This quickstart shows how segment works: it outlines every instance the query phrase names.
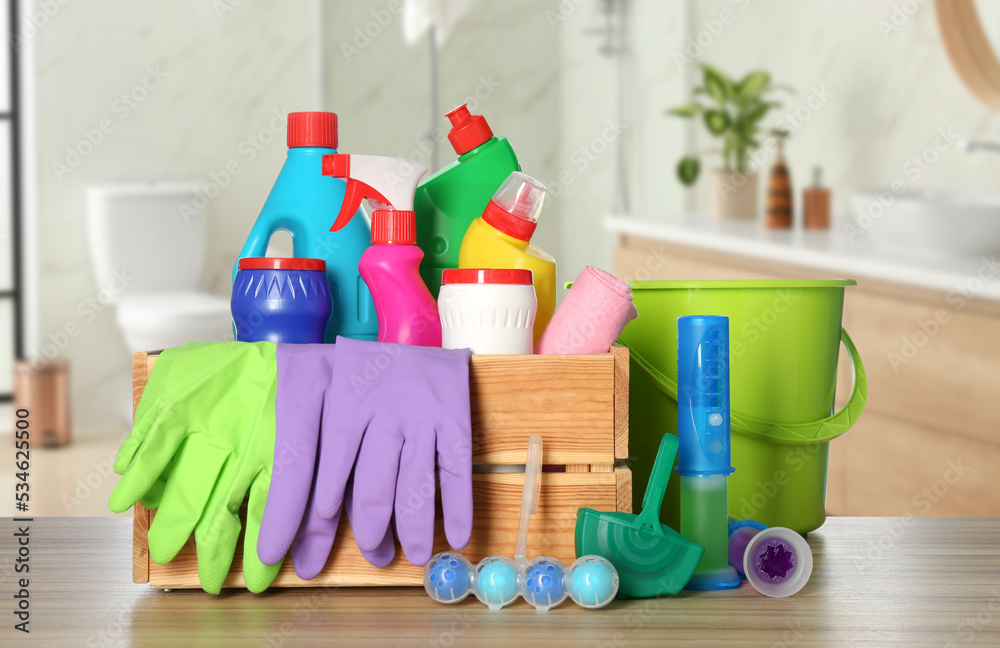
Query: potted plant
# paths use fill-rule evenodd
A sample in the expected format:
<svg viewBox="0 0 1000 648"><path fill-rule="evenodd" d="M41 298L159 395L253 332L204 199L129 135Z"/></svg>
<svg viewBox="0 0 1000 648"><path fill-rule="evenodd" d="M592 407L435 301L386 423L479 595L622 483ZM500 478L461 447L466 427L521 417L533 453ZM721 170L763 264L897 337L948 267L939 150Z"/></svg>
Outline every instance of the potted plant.
<svg viewBox="0 0 1000 648"><path fill-rule="evenodd" d="M765 71L752 71L739 81L735 81L714 67L702 63L703 83L693 91L695 95L703 95L708 99L704 104L697 100L668 110L667 114L684 118L700 117L710 134L722 140L722 150L712 148L711 152L721 152L724 167L712 171L709 178L707 212L710 219L719 220L756 219L758 211L758 174L753 163L753 154L760 146L761 123L770 110L781 105L767 98L773 90L789 88L771 82L771 76ZM690 186L698 179L701 164L698 155L688 155L679 160L676 174L683 185ZM767 132L773 135L787 136L787 132L773 129Z"/></svg>

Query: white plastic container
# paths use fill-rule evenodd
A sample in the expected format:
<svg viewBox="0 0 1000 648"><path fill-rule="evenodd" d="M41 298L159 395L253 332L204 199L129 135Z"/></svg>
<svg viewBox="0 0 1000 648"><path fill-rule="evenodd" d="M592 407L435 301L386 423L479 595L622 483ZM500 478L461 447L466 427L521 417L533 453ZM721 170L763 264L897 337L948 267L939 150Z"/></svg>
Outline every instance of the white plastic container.
<svg viewBox="0 0 1000 648"><path fill-rule="evenodd" d="M533 284L532 271L523 269L449 269L444 271L438 305L442 327L442 347L447 348L470 348L474 354L531 354L533 350L533 329L537 308L537 300Z"/></svg>

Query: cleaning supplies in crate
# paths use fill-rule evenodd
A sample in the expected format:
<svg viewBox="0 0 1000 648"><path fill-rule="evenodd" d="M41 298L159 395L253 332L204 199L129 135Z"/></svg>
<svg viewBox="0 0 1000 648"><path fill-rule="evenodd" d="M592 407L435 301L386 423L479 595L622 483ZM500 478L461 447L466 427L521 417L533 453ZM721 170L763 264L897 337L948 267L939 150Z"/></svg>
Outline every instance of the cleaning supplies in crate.
<svg viewBox="0 0 1000 648"><path fill-rule="evenodd" d="M677 321L679 458L677 470L680 476L681 510L680 532L686 537L704 546L706 552L686 588L712 590L733 588L739 586L740 578L728 560L728 475L733 472L730 462L729 353L728 318L723 316L682 316Z"/></svg>
<svg viewBox="0 0 1000 648"><path fill-rule="evenodd" d="M537 305L531 270L521 269L449 269L444 271L438 302L442 328L442 346L446 348L470 348L473 354L532 354L533 329Z"/></svg>
<svg viewBox="0 0 1000 648"><path fill-rule="evenodd" d="M324 342L328 324L331 316L333 299L325 272L327 264L321 259L256 257L249 257L238 260L238 271L233 286L231 306L237 341L248 342L266 341L304 344Z"/></svg>
<svg viewBox="0 0 1000 648"><path fill-rule="evenodd" d="M327 326L326 341L332 342L338 334L359 339L376 340L377 325L371 296L359 273L358 264L363 253L369 245L370 233L366 218L356 218L339 232L329 232L329 219L341 210L346 185L343 180L322 177L321 170L323 156L337 153L337 114L325 112L297 112L288 114L287 158L263 207L239 255L239 259L264 256L271 238L276 231L285 231L292 236L293 256L300 258L317 258L325 261L327 277L333 297L332 315ZM232 271L234 284L239 270L238 259Z"/></svg>
<svg viewBox="0 0 1000 648"><path fill-rule="evenodd" d="M463 238L471 222L482 214L497 188L512 172L521 170L512 146L505 137L494 135L484 117L470 114L467 105L463 104L446 114L452 125L448 138L459 157L456 161L424 179L417 188L414 202L417 215L417 243L424 253L421 269L421 274L433 297L438 297L443 271L459 267L459 253Z"/></svg>
<svg viewBox="0 0 1000 648"><path fill-rule="evenodd" d="M639 315L632 301L631 285L607 272L592 266L586 266L555 313L543 334L536 350L540 354L592 354L608 352L627 324Z"/></svg>
<svg viewBox="0 0 1000 648"><path fill-rule="evenodd" d="M348 183L343 206L332 229L339 230L347 225L355 215L362 200L367 199L375 209L372 221L372 246L363 253L359 266L361 276L371 291L378 320L378 341L423 346L441 346L441 324L436 303L418 272L423 254L416 245L416 215L413 209L413 196L417 183L427 170L409 159L356 155L338 154L323 157L323 174L346 179Z"/></svg>
<svg viewBox="0 0 1000 648"><path fill-rule="evenodd" d="M568 597L582 607L593 609L605 606L616 596L620 580L613 565L601 556L581 556L568 570L560 560L546 556L528 560L526 556L530 516L537 512L542 474L542 437L534 434L529 439L514 560L504 556L487 556L474 567L463 555L453 551L436 554L424 568L424 587L430 597L441 603L457 603L472 593L492 610L498 610L513 602L519 595L538 610L544 612L561 604Z"/></svg>
<svg viewBox="0 0 1000 648"><path fill-rule="evenodd" d="M669 434L662 437L649 482L644 495L640 514L600 512L587 508L579 508L575 533L575 547L577 556L598 555L608 560L616 569L620 579L620 594L630 598L644 598L679 593L692 577L705 551L704 547L692 542L659 521L660 510L678 447L678 438Z"/></svg>
<svg viewBox="0 0 1000 648"><path fill-rule="evenodd" d="M729 562L760 593L770 597L785 597L795 594L805 586L811 576L813 559L810 547L804 538L792 530L781 527L768 527L756 521L736 521L731 519L729 523Z"/></svg>
<svg viewBox="0 0 1000 648"><path fill-rule="evenodd" d="M556 300L555 282L556 278L556 262L549 254L530 243L544 200L546 189L540 182L520 172L513 172L504 181L479 217L470 224L462 242L459 258L459 268L521 268L531 270L538 304L533 331L533 344L537 345L555 310Z"/></svg>

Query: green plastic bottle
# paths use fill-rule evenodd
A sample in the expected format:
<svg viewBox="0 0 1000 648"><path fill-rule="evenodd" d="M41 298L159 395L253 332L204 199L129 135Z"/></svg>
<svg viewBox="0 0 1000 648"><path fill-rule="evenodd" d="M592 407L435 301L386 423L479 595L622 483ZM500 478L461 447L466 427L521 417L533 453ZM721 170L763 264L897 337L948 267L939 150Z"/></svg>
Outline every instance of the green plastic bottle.
<svg viewBox="0 0 1000 648"><path fill-rule="evenodd" d="M417 244L424 252L420 273L432 295L437 299L443 271L459 267L459 251L468 226L481 215L496 191L512 171L521 171L513 149L506 138L495 136L483 116L470 114L467 105L463 104L446 115L453 125L447 137L459 156L456 161L425 179L418 185L414 199L414 209L417 215Z"/></svg>

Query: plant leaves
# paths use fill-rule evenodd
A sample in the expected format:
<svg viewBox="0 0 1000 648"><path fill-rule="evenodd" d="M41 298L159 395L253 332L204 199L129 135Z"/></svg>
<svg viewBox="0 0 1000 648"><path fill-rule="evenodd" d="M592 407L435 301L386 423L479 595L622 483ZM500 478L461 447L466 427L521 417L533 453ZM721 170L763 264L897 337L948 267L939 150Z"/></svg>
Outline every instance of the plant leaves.
<svg viewBox="0 0 1000 648"><path fill-rule="evenodd" d="M765 116L772 106L768 103L761 102L755 104L747 111L743 117L746 123L750 124L754 124Z"/></svg>
<svg viewBox="0 0 1000 648"><path fill-rule="evenodd" d="M722 72L710 65L703 63L701 65L704 75L705 87L709 95L720 105L729 99L733 97L735 93L732 81Z"/></svg>
<svg viewBox="0 0 1000 648"><path fill-rule="evenodd" d="M709 131L716 136L722 135L731 125L731 118L725 111L712 109L704 112L704 122Z"/></svg>
<svg viewBox="0 0 1000 648"><path fill-rule="evenodd" d="M749 73L740 81L736 88L736 94L743 97L753 97L759 95L768 88L771 78L767 72L758 70Z"/></svg>
<svg viewBox="0 0 1000 648"><path fill-rule="evenodd" d="M692 103L675 107L668 110L666 114L681 117L693 117L701 113L704 109L702 106L693 102Z"/></svg>
<svg viewBox="0 0 1000 648"><path fill-rule="evenodd" d="M679 162L676 169L676 173L679 180L682 184L689 187L693 185L697 179L700 173L700 162L698 158L693 156L684 156Z"/></svg>

